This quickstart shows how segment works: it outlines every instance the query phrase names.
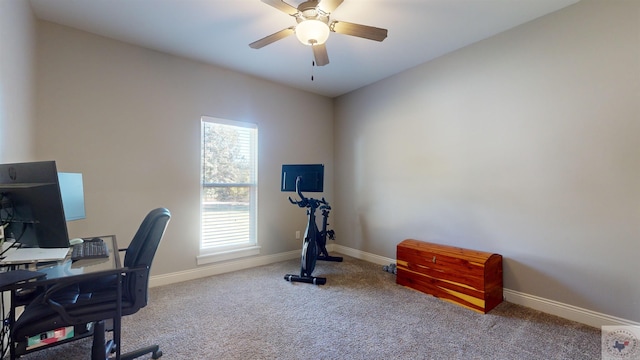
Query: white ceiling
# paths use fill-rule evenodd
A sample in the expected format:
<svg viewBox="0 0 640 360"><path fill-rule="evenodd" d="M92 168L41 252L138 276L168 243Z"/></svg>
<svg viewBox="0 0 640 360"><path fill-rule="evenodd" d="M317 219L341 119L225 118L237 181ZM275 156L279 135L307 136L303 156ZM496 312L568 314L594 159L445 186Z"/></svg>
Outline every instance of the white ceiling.
<svg viewBox="0 0 640 360"><path fill-rule="evenodd" d="M37 18L49 21L156 50L224 67L330 97L335 97L369 84L572 4L580 0L346 0L331 15L331 19L351 22L388 29L388 37L382 43L332 32L326 44L330 63L323 67L312 67L313 54L310 48L299 43L293 35L257 50L251 49L248 44L265 36L296 24L292 17L258 0L29 0ZM296 7L302 0L289 0L289 4Z"/></svg>

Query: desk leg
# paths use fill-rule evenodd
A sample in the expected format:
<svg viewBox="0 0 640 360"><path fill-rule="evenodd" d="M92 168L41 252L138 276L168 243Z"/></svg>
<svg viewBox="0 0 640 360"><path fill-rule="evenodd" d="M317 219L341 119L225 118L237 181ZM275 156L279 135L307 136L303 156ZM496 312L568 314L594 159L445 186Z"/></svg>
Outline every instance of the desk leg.
<svg viewBox="0 0 640 360"><path fill-rule="evenodd" d="M121 329L122 307L122 274L118 274L117 287L116 312L116 316L114 319L114 325L113 336L115 344L116 354L116 360L121 360Z"/></svg>
<svg viewBox="0 0 640 360"><path fill-rule="evenodd" d="M10 348L10 359L13 360L17 359L16 356L16 352L15 343L13 339L13 326L15 322L15 315L16 317L15 311L17 299L16 298L16 290L14 289L10 291L10 299L9 322L9 330L8 345Z"/></svg>

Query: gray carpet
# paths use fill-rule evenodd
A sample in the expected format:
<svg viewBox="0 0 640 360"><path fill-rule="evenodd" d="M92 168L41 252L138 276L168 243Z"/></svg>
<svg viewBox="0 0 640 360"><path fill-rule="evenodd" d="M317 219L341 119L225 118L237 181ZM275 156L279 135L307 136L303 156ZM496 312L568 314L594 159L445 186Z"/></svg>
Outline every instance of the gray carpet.
<svg viewBox="0 0 640 360"><path fill-rule="evenodd" d="M123 345L124 351L151 343L159 343L166 360L189 359L510 359L600 359L600 330L505 302L484 315L395 284L395 275L384 272L380 266L346 256L343 263L318 262L314 275L328 277L325 286L285 282L284 273L299 273L299 260L287 261L251 269L151 289L149 306L123 320ZM89 359L90 339L28 355L24 359Z"/></svg>

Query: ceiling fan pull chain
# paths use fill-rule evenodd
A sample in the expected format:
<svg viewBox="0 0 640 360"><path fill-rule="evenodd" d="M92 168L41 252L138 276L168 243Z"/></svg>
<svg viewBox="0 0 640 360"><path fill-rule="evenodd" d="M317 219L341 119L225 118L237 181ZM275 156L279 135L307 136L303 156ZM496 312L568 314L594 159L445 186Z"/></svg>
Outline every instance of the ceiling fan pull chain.
<svg viewBox="0 0 640 360"><path fill-rule="evenodd" d="M311 77L311 81L314 81L314 75L313 71L315 66L315 62L316 61L312 60L312 66Z"/></svg>

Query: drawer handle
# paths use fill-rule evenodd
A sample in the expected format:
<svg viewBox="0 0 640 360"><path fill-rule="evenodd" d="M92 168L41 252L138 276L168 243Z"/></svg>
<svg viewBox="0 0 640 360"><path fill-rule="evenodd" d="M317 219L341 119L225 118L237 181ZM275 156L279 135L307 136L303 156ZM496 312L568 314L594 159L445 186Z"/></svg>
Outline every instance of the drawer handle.
<svg viewBox="0 0 640 360"><path fill-rule="evenodd" d="M436 263L436 256L433 256L432 262L435 263Z"/></svg>

